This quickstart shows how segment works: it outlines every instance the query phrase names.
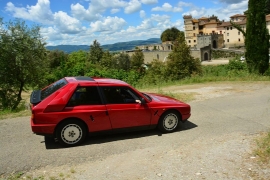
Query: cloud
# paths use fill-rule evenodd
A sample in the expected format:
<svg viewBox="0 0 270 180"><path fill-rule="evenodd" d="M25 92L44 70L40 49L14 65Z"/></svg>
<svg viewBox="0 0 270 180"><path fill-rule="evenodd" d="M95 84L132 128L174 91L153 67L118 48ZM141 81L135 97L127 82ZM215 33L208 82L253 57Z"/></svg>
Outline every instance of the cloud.
<svg viewBox="0 0 270 180"><path fill-rule="evenodd" d="M131 0L125 8L124 12L127 14L129 14L139 11L141 8L141 3L137 0Z"/></svg>
<svg viewBox="0 0 270 180"><path fill-rule="evenodd" d="M146 16L146 14L144 10L141 10L140 12L140 16L141 18L145 18Z"/></svg>
<svg viewBox="0 0 270 180"><path fill-rule="evenodd" d="M182 8L178 7L174 7L168 3L165 3L161 6L163 7L158 7L152 8L152 11L158 11L173 12L181 12L184 10Z"/></svg>
<svg viewBox="0 0 270 180"><path fill-rule="evenodd" d="M104 21L98 21L90 23L91 31L96 32L108 31L109 32L119 31L122 27L126 25L126 21L124 19L116 17L108 17L103 20Z"/></svg>
<svg viewBox="0 0 270 180"><path fill-rule="evenodd" d="M220 0L218 1L223 2L227 4L235 4L240 3L244 0Z"/></svg>
<svg viewBox="0 0 270 180"><path fill-rule="evenodd" d="M114 14L120 11L120 9L111 9L111 14Z"/></svg>
<svg viewBox="0 0 270 180"><path fill-rule="evenodd" d="M55 12L54 19L54 23L59 29L61 33L71 33L71 34L80 32L81 30L81 25L80 21L67 15L67 13L65 12L60 11L56 13Z"/></svg>
<svg viewBox="0 0 270 180"><path fill-rule="evenodd" d="M158 0L142 0L140 1L144 4L154 4L158 3Z"/></svg>
<svg viewBox="0 0 270 180"><path fill-rule="evenodd" d="M122 0L109 0L111 1L105 0L90 0L88 6L86 9L83 5L79 4L81 3L71 4L71 11L73 16L79 19L89 21L89 22L101 19L102 17L102 13L104 13L107 9L111 9L111 13L113 14L120 11L120 8L124 8L128 6L129 4L126 2Z"/></svg>
<svg viewBox="0 0 270 180"><path fill-rule="evenodd" d="M37 4L33 6L27 6L26 8L22 7L15 7L13 3L12 2L8 2L5 8L5 10L12 13L13 15L13 17L20 18L37 22L44 24L51 24L53 20L53 13L51 12L50 5L50 1L48 0L38 0Z"/></svg>

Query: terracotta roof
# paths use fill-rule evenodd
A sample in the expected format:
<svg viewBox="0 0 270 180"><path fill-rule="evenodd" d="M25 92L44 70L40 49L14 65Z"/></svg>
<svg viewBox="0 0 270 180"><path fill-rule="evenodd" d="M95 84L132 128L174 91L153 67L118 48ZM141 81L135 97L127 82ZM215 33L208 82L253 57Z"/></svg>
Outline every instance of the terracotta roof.
<svg viewBox="0 0 270 180"><path fill-rule="evenodd" d="M196 19L193 19L192 22L196 23L200 22Z"/></svg>
<svg viewBox="0 0 270 180"><path fill-rule="evenodd" d="M222 24L217 27L224 27L231 26L233 25L229 22L223 22ZM235 24L242 25L246 24L246 20L245 20L238 22L234 22Z"/></svg>
<svg viewBox="0 0 270 180"><path fill-rule="evenodd" d="M199 20L204 19L209 19L206 17L203 17L199 18Z"/></svg>
<svg viewBox="0 0 270 180"><path fill-rule="evenodd" d="M229 18L238 17L247 17L244 15L240 14L236 14L232 16Z"/></svg>

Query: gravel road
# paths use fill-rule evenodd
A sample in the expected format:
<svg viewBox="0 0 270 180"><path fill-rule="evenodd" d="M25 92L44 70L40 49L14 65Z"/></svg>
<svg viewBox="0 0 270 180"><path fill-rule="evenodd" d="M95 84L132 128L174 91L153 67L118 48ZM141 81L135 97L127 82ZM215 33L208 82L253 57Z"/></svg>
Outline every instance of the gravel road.
<svg viewBox="0 0 270 180"><path fill-rule="evenodd" d="M255 145L255 139L262 132L270 130L270 82L257 82L255 83L211 83L202 85L176 86L165 88L161 91L196 93L196 100L189 103L192 108L192 115L188 122L182 124L177 132L169 134L162 134L156 130L112 135L91 137L81 146L70 148L63 148L51 140L32 134L29 122L29 117L21 117L13 119L0 120L0 173L4 178L6 174L19 171L26 172L25 176L37 177L42 176L48 178L57 177L61 179L151 179L185 179L270 179L270 166L259 166L256 162L258 158L252 155L252 150Z"/></svg>

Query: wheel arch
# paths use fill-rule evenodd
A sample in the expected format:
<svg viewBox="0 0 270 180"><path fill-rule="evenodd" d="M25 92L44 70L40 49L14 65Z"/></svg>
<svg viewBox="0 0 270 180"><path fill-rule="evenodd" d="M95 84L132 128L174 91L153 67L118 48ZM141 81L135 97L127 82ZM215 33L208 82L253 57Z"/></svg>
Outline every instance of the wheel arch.
<svg viewBox="0 0 270 180"><path fill-rule="evenodd" d="M175 108L170 108L166 110L160 115L160 117L158 121L160 121L162 116L166 113L168 113L170 111L174 112L178 114L180 119L178 120L182 121L182 116L181 112L180 112Z"/></svg>
<svg viewBox="0 0 270 180"><path fill-rule="evenodd" d="M57 125L54 130L54 137L56 137L56 133L58 128L59 128L60 125L69 120L75 120L81 122L85 127L88 133L89 131L88 125L85 123L86 122L81 119L76 117L68 117L70 118L66 118L60 121Z"/></svg>

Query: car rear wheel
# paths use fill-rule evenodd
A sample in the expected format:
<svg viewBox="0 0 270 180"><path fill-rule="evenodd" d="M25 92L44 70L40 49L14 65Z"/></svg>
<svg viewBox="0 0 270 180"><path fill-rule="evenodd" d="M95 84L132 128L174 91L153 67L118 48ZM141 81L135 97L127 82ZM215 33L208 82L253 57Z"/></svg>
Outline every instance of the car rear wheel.
<svg viewBox="0 0 270 180"><path fill-rule="evenodd" d="M159 130L161 130L161 131L166 133L175 131L179 124L180 118L179 113L176 111L168 111L164 113L160 118L158 126Z"/></svg>
<svg viewBox="0 0 270 180"><path fill-rule="evenodd" d="M83 142L86 136L86 130L85 125L81 122L77 120L66 120L68 121L64 121L58 128L56 133L57 139L59 142L61 144L65 146L75 146Z"/></svg>

